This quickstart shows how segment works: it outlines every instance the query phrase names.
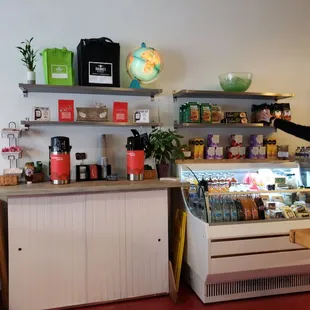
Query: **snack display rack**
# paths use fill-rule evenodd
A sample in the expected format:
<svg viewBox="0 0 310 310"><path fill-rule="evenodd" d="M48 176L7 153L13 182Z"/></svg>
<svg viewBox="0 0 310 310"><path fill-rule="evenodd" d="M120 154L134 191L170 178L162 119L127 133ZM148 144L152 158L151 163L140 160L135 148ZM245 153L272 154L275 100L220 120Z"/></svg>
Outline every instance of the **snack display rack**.
<svg viewBox="0 0 310 310"><path fill-rule="evenodd" d="M208 303L230 300L306 291L310 291L310 251L289 241L289 230L294 229L310 228L310 189L302 188L299 163L292 161L239 161L196 161L180 162L176 166L178 175L182 181L188 181L192 184L190 188L181 189L184 209L187 213L187 226L184 265L184 272L186 280L202 301ZM261 198L264 206L253 213L243 203L243 212L249 211L247 218L240 218L237 211L228 203L241 197L248 199ZM201 179L210 180L209 191L204 191L197 183L201 185ZM230 177L212 177L215 175L230 175ZM213 203L215 199L221 200L220 204ZM230 183L227 187L223 186L228 179ZM213 215L219 211L219 218ZM237 181L232 185L231 179ZM224 216L226 211L228 216Z"/></svg>

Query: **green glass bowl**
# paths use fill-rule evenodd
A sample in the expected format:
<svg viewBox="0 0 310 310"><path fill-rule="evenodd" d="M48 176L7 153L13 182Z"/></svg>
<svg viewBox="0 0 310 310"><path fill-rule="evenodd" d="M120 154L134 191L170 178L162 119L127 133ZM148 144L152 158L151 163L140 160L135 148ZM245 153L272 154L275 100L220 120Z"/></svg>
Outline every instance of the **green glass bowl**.
<svg viewBox="0 0 310 310"><path fill-rule="evenodd" d="M220 84L223 90L229 92L245 92L250 86L252 82L252 80L253 74L248 72L232 72L230 73L225 73L220 75L219 78Z"/></svg>

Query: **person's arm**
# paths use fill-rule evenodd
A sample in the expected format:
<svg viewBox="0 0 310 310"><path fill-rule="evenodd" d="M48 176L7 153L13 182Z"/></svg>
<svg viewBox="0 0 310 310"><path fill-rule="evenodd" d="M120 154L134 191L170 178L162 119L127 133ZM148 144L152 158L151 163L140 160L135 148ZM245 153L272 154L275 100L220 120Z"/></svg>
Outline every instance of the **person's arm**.
<svg viewBox="0 0 310 310"><path fill-rule="evenodd" d="M280 119L271 119L271 124L276 128L280 129L285 132L292 135L310 142L310 126L306 126L295 124L295 123Z"/></svg>

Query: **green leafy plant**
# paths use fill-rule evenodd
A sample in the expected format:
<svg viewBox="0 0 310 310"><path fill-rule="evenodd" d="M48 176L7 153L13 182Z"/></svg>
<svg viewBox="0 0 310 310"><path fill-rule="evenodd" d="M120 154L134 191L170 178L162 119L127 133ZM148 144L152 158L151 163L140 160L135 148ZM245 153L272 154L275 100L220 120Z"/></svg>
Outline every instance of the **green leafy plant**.
<svg viewBox="0 0 310 310"><path fill-rule="evenodd" d="M17 46L17 48L20 52L22 56L22 58L21 59L24 65L25 66L26 66L29 71L34 71L36 67L36 63L35 65L38 49L36 52L31 45L32 40L33 42L33 36L30 40L26 40L23 42L20 43L24 45L22 46Z"/></svg>
<svg viewBox="0 0 310 310"><path fill-rule="evenodd" d="M177 159L183 159L184 155L181 148L181 144L180 139L184 137L180 135L177 135L175 131L171 131L170 129L167 131L160 129L156 128L150 133L149 138L149 142L148 146L146 150L146 158L154 157L156 164L166 164L173 161Z"/></svg>

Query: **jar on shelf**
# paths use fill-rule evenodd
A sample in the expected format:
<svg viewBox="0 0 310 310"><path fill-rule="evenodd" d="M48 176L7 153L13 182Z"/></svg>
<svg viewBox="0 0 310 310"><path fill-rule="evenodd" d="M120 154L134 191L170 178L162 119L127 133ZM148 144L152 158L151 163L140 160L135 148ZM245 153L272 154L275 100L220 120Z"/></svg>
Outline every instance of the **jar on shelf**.
<svg viewBox="0 0 310 310"><path fill-rule="evenodd" d="M32 162L27 162L25 165L25 169L24 167L25 173L25 177L27 184L31 184L32 182L35 169L34 163Z"/></svg>
<svg viewBox="0 0 310 310"><path fill-rule="evenodd" d="M278 145L277 150L277 158L281 160L285 160L289 159L289 146L287 145Z"/></svg>

